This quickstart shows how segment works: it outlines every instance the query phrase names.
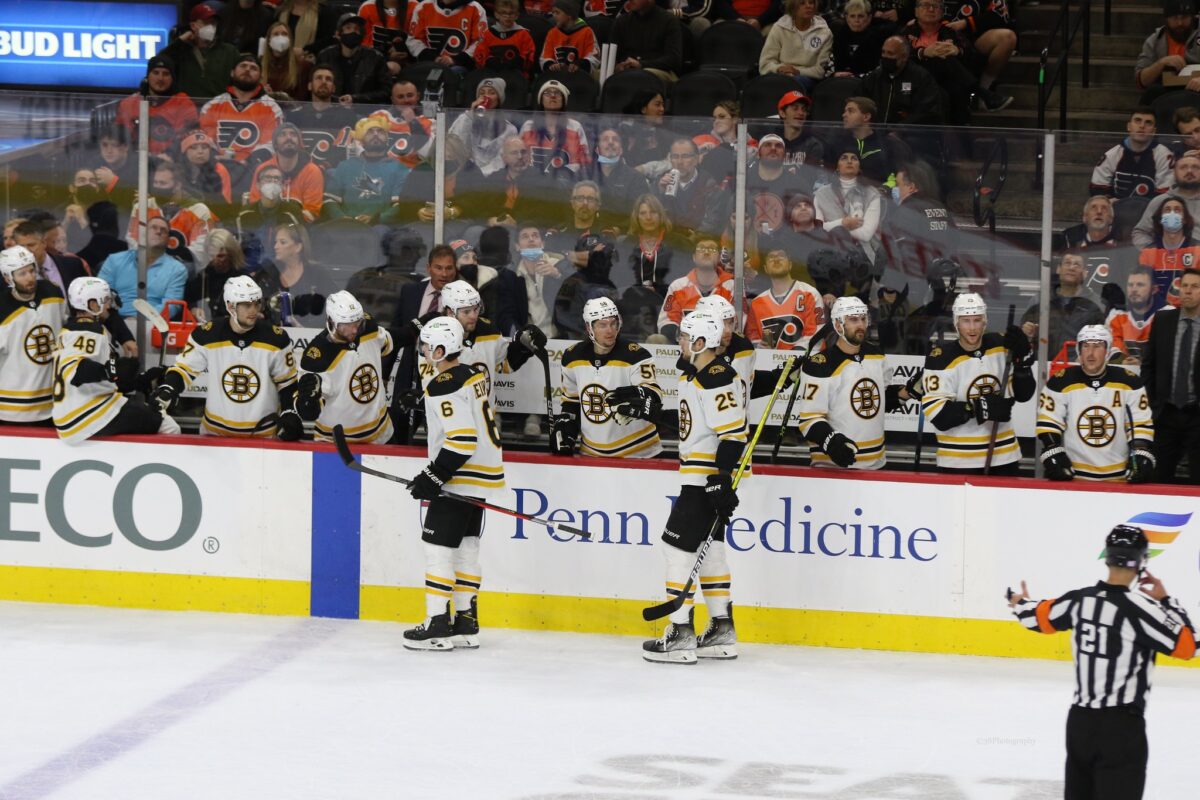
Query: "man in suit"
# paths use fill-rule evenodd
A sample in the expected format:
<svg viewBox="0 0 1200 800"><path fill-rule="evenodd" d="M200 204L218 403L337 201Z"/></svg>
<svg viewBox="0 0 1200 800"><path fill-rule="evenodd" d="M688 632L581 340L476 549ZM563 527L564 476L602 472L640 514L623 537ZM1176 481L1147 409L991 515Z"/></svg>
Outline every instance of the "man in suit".
<svg viewBox="0 0 1200 800"><path fill-rule="evenodd" d="M1183 455L1187 456L1190 484L1200 484L1200 365L1197 358L1200 348L1200 269L1186 269L1180 277L1180 304L1178 308L1166 307L1157 312L1143 354L1142 373L1152 409L1155 428L1154 454L1157 462L1157 473L1163 481L1173 482L1177 466Z"/></svg>

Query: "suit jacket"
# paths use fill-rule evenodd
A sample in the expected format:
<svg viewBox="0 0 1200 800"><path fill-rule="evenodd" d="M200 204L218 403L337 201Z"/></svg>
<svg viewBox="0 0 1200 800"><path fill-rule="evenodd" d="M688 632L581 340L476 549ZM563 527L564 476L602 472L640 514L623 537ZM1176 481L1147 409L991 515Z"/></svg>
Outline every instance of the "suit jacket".
<svg viewBox="0 0 1200 800"><path fill-rule="evenodd" d="M428 278L421 281L401 286L398 313L392 321L390 329L395 345L397 356L395 389L397 393L403 389L413 388L420 384L415 379L416 357L416 340L404 334L406 326L420 315L422 298L430 282Z"/></svg>
<svg viewBox="0 0 1200 800"><path fill-rule="evenodd" d="M1165 307L1156 312L1147 343L1143 350L1141 372L1154 416L1158 417L1163 407L1170 402L1176 362L1175 341L1180 318L1179 309L1172 307ZM1200 326L1193 325L1193 365L1192 369L1193 393L1200 399Z"/></svg>

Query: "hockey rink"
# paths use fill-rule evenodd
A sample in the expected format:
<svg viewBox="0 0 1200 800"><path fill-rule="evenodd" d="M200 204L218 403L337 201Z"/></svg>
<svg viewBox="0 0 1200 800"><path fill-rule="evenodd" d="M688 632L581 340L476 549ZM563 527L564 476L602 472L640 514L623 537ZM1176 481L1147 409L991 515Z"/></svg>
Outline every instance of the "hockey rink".
<svg viewBox="0 0 1200 800"><path fill-rule="evenodd" d="M1072 690L1072 671L1067 663L744 644L739 660L685 667L645 664L636 638L486 630L478 652L411 653L400 646L401 625L385 623L1 603L5 723L0 730L0 799L45 798L474 798L632 800L676 798L913 798L1019 800L1060 797L1063 725ZM1151 755L1147 797L1174 800L1195 795L1195 721L1200 715L1200 670L1158 669L1148 717Z"/></svg>

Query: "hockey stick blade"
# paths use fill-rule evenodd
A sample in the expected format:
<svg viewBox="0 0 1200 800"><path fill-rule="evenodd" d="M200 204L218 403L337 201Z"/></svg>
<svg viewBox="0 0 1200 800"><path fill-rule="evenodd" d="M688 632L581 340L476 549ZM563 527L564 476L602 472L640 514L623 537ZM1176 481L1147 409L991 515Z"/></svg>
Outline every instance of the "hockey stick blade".
<svg viewBox="0 0 1200 800"><path fill-rule="evenodd" d="M154 328L161 334L165 334L169 332L169 326L167 322L163 317L149 302L142 298L136 298L133 302L135 310L149 321Z"/></svg>

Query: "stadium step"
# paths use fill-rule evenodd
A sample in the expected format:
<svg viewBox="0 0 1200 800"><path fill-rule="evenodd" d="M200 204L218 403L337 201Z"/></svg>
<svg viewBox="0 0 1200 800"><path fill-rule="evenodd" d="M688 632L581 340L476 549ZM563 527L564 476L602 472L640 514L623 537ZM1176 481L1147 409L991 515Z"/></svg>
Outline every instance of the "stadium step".
<svg viewBox="0 0 1200 800"><path fill-rule="evenodd" d="M1136 52L1123 57L1094 57L1090 59L1092 86L1134 86L1134 75L1133 66L1137 56ZM1021 85L1036 86L1040 67L1039 55L1023 53L1012 58L1002 77L1002 83L1011 86ZM1071 81L1070 91L1080 87L1081 65L1077 59L1071 59L1068 68L1068 75Z"/></svg>
<svg viewBox="0 0 1200 800"><path fill-rule="evenodd" d="M1129 115L1129 108L1118 111L1099 111L1077 110L1068 108L1066 130L1075 131L1108 132L1124 131ZM977 126L1006 128L1033 128L1036 124L1036 106L1032 108L1018 108L1014 105L1002 111L994 112L978 112L973 115L972 126ZM1049 105L1045 126L1049 129L1059 128L1059 107L1056 100Z"/></svg>
<svg viewBox="0 0 1200 800"><path fill-rule="evenodd" d="M1145 34L1137 34L1131 31L1124 31L1105 36L1098 32L1092 32L1090 57L1108 57L1129 59L1131 63L1140 51L1145 38ZM1028 55L1039 55L1042 48L1049 44L1049 53L1056 58L1061 49L1061 41L1057 38L1052 42L1048 41L1049 30L1031 30L1027 29L1020 32L1018 48L1021 52ZM1071 52L1073 59L1082 55L1083 43L1082 33L1072 45Z"/></svg>
<svg viewBox="0 0 1200 800"><path fill-rule="evenodd" d="M1136 107L1142 93L1132 83L1112 85L1098 85L1094 83L1087 89L1082 88L1074 81L1068 90L1068 99L1071 112L1080 111L1119 111ZM1002 83L1001 89L1015 98L1010 109L1026 109L1036 112L1038 97L1038 88L1036 84L1009 85ZM1057 92L1051 97L1050 110L1057 115L1058 101Z"/></svg>
<svg viewBox="0 0 1200 800"><path fill-rule="evenodd" d="M1112 8L1112 19L1111 30L1122 38L1141 34L1136 47L1132 52L1126 51L1131 66L1139 51L1141 42L1151 32L1163 24L1162 3L1150 0L1140 3L1113 3ZM1041 39L1036 40L1039 49L1045 40L1046 34L1054 28L1061 10L1060 3L1043 0L1041 5L1021 5L1016 23L1024 31L1042 31ZM1094 44L1103 39L1104 7L1103 2L1093 2L1090 23ZM1078 12L1072 9L1072 20Z"/></svg>

